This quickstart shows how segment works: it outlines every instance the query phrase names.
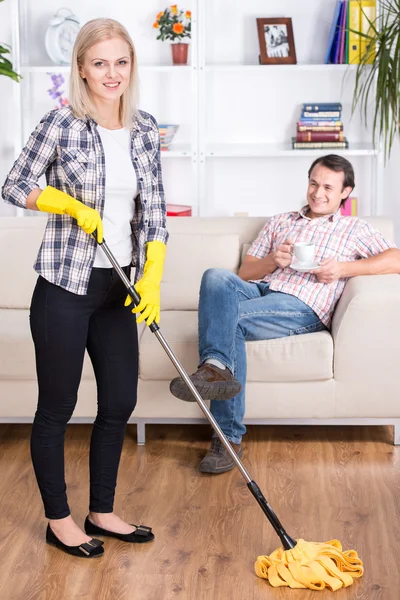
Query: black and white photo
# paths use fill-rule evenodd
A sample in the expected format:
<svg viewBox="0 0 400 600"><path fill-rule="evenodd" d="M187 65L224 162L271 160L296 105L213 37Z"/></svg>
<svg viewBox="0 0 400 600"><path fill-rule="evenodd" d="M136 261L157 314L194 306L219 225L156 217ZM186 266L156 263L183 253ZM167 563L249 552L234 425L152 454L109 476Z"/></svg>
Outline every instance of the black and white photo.
<svg viewBox="0 0 400 600"><path fill-rule="evenodd" d="M289 45L288 40L287 29L286 25L264 25L265 38L266 44L267 55L271 58L280 57L289 57Z"/></svg>

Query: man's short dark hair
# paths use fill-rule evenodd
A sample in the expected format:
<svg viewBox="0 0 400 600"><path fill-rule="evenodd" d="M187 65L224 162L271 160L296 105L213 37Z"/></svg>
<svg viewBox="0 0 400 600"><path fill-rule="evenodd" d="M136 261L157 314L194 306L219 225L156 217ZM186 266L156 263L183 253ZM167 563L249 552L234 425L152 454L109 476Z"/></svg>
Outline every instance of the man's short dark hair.
<svg viewBox="0 0 400 600"><path fill-rule="evenodd" d="M319 164L335 172L343 172L344 175L343 188L350 187L354 190L355 184L355 177L353 168L351 164L348 160L341 156L333 154L329 154L318 158L313 162L308 172L308 178L310 178L311 173L315 166ZM342 206L347 199L346 198L340 202Z"/></svg>

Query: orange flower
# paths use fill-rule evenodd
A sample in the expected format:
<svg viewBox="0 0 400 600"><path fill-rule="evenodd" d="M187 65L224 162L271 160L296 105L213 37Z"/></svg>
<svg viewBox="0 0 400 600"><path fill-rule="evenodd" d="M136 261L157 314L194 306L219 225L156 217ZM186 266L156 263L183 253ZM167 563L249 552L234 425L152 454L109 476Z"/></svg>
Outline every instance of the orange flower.
<svg viewBox="0 0 400 600"><path fill-rule="evenodd" d="M173 32L179 35L180 34L182 34L185 28L184 27L181 23L175 23L172 28Z"/></svg>
<svg viewBox="0 0 400 600"><path fill-rule="evenodd" d="M187 19L191 19L191 11L186 11L185 16Z"/></svg>
<svg viewBox="0 0 400 600"><path fill-rule="evenodd" d="M159 12L156 17L156 21L159 21L162 16L163 16L164 12Z"/></svg>
<svg viewBox="0 0 400 600"><path fill-rule="evenodd" d="M177 15L178 12L177 5L173 5L170 7L171 9L172 14Z"/></svg>
<svg viewBox="0 0 400 600"><path fill-rule="evenodd" d="M157 21L155 23L154 21L153 28L157 28L155 29L159 28L159 24Z"/></svg>

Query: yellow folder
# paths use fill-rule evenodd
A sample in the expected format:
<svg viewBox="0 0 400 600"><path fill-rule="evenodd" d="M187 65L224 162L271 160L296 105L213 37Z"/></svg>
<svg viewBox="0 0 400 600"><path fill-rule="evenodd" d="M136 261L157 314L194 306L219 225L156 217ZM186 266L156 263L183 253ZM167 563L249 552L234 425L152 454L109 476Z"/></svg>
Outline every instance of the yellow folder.
<svg viewBox="0 0 400 600"><path fill-rule="evenodd" d="M348 6L349 16L348 23L349 49L348 60L349 64L359 64L367 51L368 44L368 40L359 35L359 32L371 35L373 31L371 28L370 22L374 23L376 18L376 0L350 0ZM376 53L375 48L369 48L368 53L367 63L373 63Z"/></svg>
<svg viewBox="0 0 400 600"><path fill-rule="evenodd" d="M360 23L360 32L364 33L368 35L373 35L373 30L371 27L370 22L375 23L376 15L376 0L361 0ZM360 60L365 56L369 42L367 39L360 37ZM373 63L376 55L376 51L375 47L370 47L368 50L368 56L366 62L369 64Z"/></svg>
<svg viewBox="0 0 400 600"><path fill-rule="evenodd" d="M354 32L360 32L361 11L361 7L360 0L350 0L348 5L349 15L348 25L349 29L349 53L348 60L349 64L360 64L360 35Z"/></svg>

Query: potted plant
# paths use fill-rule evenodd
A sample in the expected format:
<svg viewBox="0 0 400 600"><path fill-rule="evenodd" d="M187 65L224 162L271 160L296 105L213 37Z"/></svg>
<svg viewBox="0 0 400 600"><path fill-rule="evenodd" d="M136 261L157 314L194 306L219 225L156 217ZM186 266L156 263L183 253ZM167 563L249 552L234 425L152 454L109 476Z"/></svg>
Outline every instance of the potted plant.
<svg viewBox="0 0 400 600"><path fill-rule="evenodd" d="M157 15L153 27L159 31L157 39L163 41L170 40L174 43L171 44L173 64L186 64L188 55L188 43L181 40L191 39L191 12L179 9L177 5L172 5Z"/></svg>
<svg viewBox="0 0 400 600"><path fill-rule="evenodd" d="M21 76L14 71L11 61L7 59L5 55L10 54L10 49L4 45L4 46L0 44L0 75L8 76L17 82L19 82ZM4 0L0 0L1 3Z"/></svg>
<svg viewBox="0 0 400 600"><path fill-rule="evenodd" d="M383 142L385 158L389 158L394 140L400 132L400 107L399 100L400 78L400 0L377 0L378 18L372 21L364 12L365 19L369 22L369 33L356 32L365 42L365 52L357 66L352 108L353 112L358 108L366 125L367 123L367 116L372 104L373 114L373 145L377 140Z"/></svg>

